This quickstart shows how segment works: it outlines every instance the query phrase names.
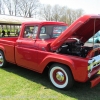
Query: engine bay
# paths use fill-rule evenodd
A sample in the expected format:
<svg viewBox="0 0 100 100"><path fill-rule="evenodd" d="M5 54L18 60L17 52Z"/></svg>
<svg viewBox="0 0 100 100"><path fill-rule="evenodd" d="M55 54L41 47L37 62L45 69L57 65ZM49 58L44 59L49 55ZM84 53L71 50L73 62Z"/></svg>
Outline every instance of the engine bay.
<svg viewBox="0 0 100 100"><path fill-rule="evenodd" d="M63 44L56 52L61 54L65 54L77 56L85 58L89 52L89 51L93 49L93 47L84 46L84 42L83 44L80 40L73 38L74 41L70 41Z"/></svg>

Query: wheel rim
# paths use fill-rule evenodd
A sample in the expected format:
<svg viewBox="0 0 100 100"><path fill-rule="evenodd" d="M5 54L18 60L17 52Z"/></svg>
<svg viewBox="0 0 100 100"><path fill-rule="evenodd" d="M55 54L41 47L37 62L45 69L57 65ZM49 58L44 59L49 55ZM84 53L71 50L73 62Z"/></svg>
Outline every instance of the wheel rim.
<svg viewBox="0 0 100 100"><path fill-rule="evenodd" d="M64 84L66 80L65 74L64 74L62 70L56 69L55 71L54 69L53 76L54 81L60 85Z"/></svg>
<svg viewBox="0 0 100 100"><path fill-rule="evenodd" d="M0 68L2 66L4 62L3 56L0 52Z"/></svg>
<svg viewBox="0 0 100 100"><path fill-rule="evenodd" d="M58 88L63 88L67 86L68 82L68 76L64 69L60 67L53 67L50 71L50 79L53 85Z"/></svg>

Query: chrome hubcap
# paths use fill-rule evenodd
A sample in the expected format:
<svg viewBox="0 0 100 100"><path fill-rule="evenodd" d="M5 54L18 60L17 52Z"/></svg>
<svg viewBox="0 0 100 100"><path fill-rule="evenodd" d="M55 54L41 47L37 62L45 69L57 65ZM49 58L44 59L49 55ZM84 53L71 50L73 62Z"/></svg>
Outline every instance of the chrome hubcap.
<svg viewBox="0 0 100 100"><path fill-rule="evenodd" d="M4 61L3 58L2 54L0 54L0 66L2 66Z"/></svg>
<svg viewBox="0 0 100 100"><path fill-rule="evenodd" d="M62 72L58 71L56 74L56 79L61 82L64 81L64 74Z"/></svg>

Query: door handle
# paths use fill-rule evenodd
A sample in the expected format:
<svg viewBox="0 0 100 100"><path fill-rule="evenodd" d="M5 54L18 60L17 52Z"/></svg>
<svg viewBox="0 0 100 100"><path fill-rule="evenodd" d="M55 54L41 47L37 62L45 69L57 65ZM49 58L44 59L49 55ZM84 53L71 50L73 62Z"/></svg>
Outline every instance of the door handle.
<svg viewBox="0 0 100 100"><path fill-rule="evenodd" d="M23 42L19 40L15 42L17 43L16 44L18 45L22 43Z"/></svg>

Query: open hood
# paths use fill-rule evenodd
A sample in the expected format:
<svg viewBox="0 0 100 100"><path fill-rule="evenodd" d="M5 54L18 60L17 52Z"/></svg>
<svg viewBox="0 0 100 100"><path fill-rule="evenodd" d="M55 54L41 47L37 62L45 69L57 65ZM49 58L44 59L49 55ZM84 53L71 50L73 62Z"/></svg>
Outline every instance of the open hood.
<svg viewBox="0 0 100 100"><path fill-rule="evenodd" d="M51 46L51 50L55 51L56 50L66 41L69 39L67 38L72 38L73 37L78 39L84 43L98 31L100 30L100 15L85 15L81 17L71 24L61 35L52 42L50 46Z"/></svg>

